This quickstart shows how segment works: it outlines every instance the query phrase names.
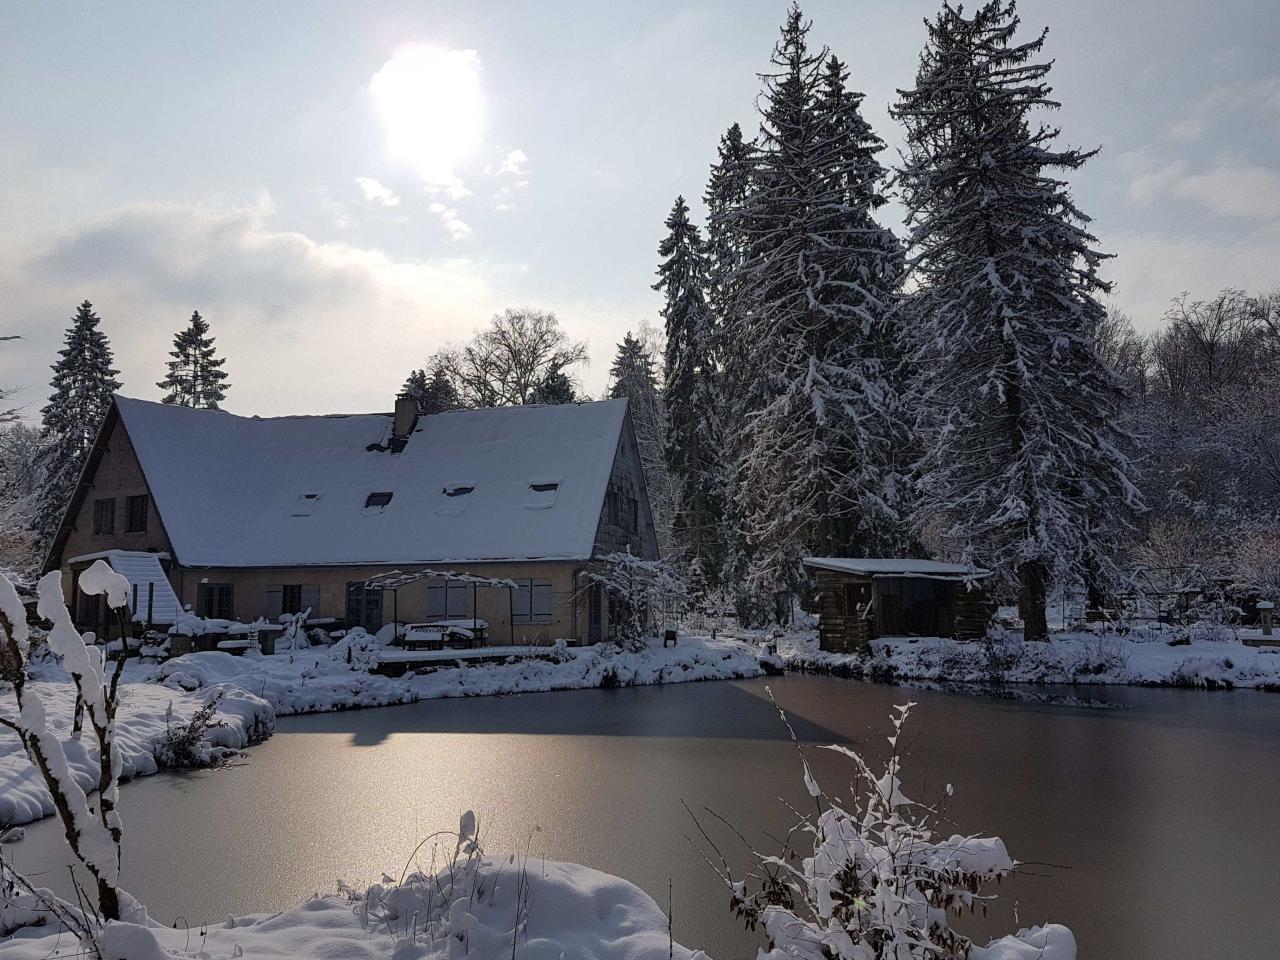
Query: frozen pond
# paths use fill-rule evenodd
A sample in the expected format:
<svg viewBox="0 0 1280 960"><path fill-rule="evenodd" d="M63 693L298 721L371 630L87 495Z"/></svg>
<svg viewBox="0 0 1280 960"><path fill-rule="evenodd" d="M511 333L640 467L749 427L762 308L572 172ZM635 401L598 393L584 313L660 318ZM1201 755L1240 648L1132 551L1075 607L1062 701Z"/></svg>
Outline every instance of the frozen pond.
<svg viewBox="0 0 1280 960"><path fill-rule="evenodd" d="M633 880L666 906L668 877L674 886L676 939L720 959L754 957L754 942L726 912L728 895L685 839L693 827L681 804L716 811L772 851L762 833L783 831L791 820L779 797L799 805L806 800L793 747L765 695L765 680L442 701L280 720L276 735L234 768L185 776L158 775L124 787L125 883L162 920L219 921L228 914L280 908L343 880L355 884L398 873L419 839L474 807L490 852L530 849L534 855L583 863ZM893 703L918 701L908 735L907 793L936 800L948 781L957 787L949 808L957 831L1002 835L1015 857L1036 863L1002 887L992 917L960 924L976 934L1014 929L1013 908L1023 926L1054 919L1074 928L1084 957L1264 956L1274 950L1280 903L1280 695L1098 688L1073 692L1125 705L1123 709L1025 703L790 675L770 682L805 743L848 742L878 756ZM58 887L65 873L58 826L46 819L10 850L23 867L50 870L44 882ZM813 752L815 771L828 792L846 793L848 767L826 751ZM725 852L736 849L721 830Z"/></svg>

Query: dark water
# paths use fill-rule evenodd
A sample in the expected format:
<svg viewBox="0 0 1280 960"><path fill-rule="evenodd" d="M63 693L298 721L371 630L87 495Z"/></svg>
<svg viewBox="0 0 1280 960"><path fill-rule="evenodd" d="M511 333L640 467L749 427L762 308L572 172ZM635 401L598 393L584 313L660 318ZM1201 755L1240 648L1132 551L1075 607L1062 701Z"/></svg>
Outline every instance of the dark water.
<svg viewBox="0 0 1280 960"><path fill-rule="evenodd" d="M666 905L669 877L674 888L676 938L719 959L755 956L755 942L727 915L727 893L688 843L694 827L683 806L710 808L766 847L793 819L780 800L806 804L796 752L766 697L764 680L455 700L280 720L276 735L235 768L191 775L153 777L125 786L126 884L160 920L197 922L287 906L342 879L355 884L399 872L419 839L475 808L488 851L525 850L626 876ZM955 831L999 834L1027 871L996 888L1001 898L987 919L966 919L960 927L982 938L1050 919L1073 927L1085 958L1275 956L1280 923L1280 695L1096 688L1079 694L1125 704L1124 710L1023 703L791 675L770 683L805 744L844 743L881 755L892 704L917 700L908 732L907 794L934 801L954 783L949 809ZM51 870L45 881L57 886L65 869L57 826L45 820L11 851L26 868ZM848 763L824 750L810 752L815 772L827 791L847 795ZM742 863L741 845L722 828L715 835L732 861Z"/></svg>

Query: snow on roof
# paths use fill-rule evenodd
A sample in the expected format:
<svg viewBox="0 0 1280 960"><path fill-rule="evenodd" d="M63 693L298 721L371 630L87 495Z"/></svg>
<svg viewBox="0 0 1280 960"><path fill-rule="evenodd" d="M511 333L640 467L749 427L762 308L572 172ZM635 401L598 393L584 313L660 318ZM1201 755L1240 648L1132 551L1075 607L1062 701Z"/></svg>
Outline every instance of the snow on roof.
<svg viewBox="0 0 1280 960"><path fill-rule="evenodd" d="M583 559L591 557L601 507L625 416L626 400L454 411L422 417L404 449L397 454L368 447L389 442L393 418L386 414L255 418L120 397L115 400L179 562L188 566L280 566L429 563L520 559ZM551 481L557 485L551 504L543 489Z"/></svg>
<svg viewBox="0 0 1280 960"><path fill-rule="evenodd" d="M980 579L991 575L989 571L962 564L929 560L890 558L846 558L808 557L802 561L808 567L875 577L880 576L921 577L935 579L952 579L957 580Z"/></svg>

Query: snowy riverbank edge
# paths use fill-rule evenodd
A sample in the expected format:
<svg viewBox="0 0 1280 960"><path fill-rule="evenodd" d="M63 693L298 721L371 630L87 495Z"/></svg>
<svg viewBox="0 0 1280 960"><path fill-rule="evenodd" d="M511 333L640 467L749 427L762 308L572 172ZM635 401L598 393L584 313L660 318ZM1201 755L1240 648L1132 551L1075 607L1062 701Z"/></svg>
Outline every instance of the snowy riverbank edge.
<svg viewBox="0 0 1280 960"><path fill-rule="evenodd" d="M160 768L161 743L170 726L184 725L195 712L217 697L219 703L204 734L210 746L238 750L272 735L275 715L268 703L234 685L215 684L196 692L178 691L150 683L122 682L120 712L116 720L116 745L121 761L121 778L125 780L156 773ZM50 816L55 812L51 795L12 730L0 729L0 828L19 825ZM87 732L82 738L72 735L74 689L59 669L46 671L52 677L28 685L42 700L53 728L58 732L72 772L84 790L96 789L99 775L99 759L95 738ZM0 712L12 715L16 707L12 692L0 694Z"/></svg>
<svg viewBox="0 0 1280 960"><path fill-rule="evenodd" d="M1025 642L1017 635L980 642L962 642L941 638L893 638L873 640L870 654L836 654L819 650L816 632L790 634L780 639L777 653L788 671L825 673L878 682L914 681L986 687L1001 684L1054 685L1061 684L1158 686L1203 689L1248 688L1280 692L1280 647L1252 647L1235 639L1191 640L1172 646L1164 636L1136 640L1120 636L1073 633L1055 634L1048 643Z"/></svg>
<svg viewBox="0 0 1280 960"><path fill-rule="evenodd" d="M521 659L438 669L430 673L391 678L367 671L383 648L345 643L293 654L236 657L222 652L194 653L165 662L156 667L129 662L122 685L123 705L117 724L123 780L158 772L157 747L169 724L165 711L172 705L174 723L183 722L216 695L222 698L207 735L211 745L239 749L270 735L277 716L412 703L421 700L744 678L761 674L755 647L735 641L684 637L675 648L652 646L640 652L622 651L611 645L579 648L551 647L547 659ZM25 824L54 814L51 797L12 732L0 729L0 827ZM48 668L45 680L33 685L46 704L79 781L87 788L96 782L98 759L88 737L82 741L71 738L74 692L58 668ZM14 710L12 693L0 696L0 712Z"/></svg>
<svg viewBox="0 0 1280 960"><path fill-rule="evenodd" d="M436 668L429 672L388 678L368 671L387 650L373 645L349 645L345 640L330 648L318 648L294 654L234 657L220 652L192 653L163 663L156 671L157 680L176 690L197 690L221 684L235 685L267 701L278 716L408 703L431 699L632 686L752 677L761 674L756 647L738 641L683 637L676 647L649 646L638 652L623 651L610 644L576 648L561 646L548 648L544 658L512 658L502 662Z"/></svg>
<svg viewBox="0 0 1280 960"><path fill-rule="evenodd" d="M278 960L296 957L341 957L345 960L441 960L458 957L496 958L517 955L532 958L574 958L578 960L710 960L702 950L689 950L670 939L667 915L649 895L625 880L583 866L516 856L473 859L454 874L412 875L399 884L388 882L359 892L339 884L339 893L316 897L284 911L233 918L195 930L168 928L146 920L108 924L97 944L107 960L186 960L193 958L237 957L243 960ZM971 951L974 960L1076 960L1076 944L1068 928L1053 924L1021 931ZM40 960L78 952L73 938L44 926L26 926L0 941L9 960ZM782 950L760 955L783 960Z"/></svg>

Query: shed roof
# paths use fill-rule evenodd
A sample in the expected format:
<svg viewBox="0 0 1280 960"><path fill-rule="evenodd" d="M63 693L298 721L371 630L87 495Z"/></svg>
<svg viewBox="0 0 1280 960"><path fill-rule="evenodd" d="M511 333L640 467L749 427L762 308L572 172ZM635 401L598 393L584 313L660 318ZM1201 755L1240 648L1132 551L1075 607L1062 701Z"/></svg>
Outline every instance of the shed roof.
<svg viewBox="0 0 1280 960"><path fill-rule="evenodd" d="M387 414L258 418L117 397L116 406L138 457L178 561L184 565L220 567L334 565L382 565L501 560L571 560L591 557L606 488L626 415L626 400L454 411L421 417L405 448L396 454L383 449L391 437L392 417Z"/></svg>
<svg viewBox="0 0 1280 960"><path fill-rule="evenodd" d="M903 558L852 558L808 557L803 560L804 565L813 568L873 577L919 577L931 579L958 580L982 579L991 575L990 571L962 564L939 561Z"/></svg>

